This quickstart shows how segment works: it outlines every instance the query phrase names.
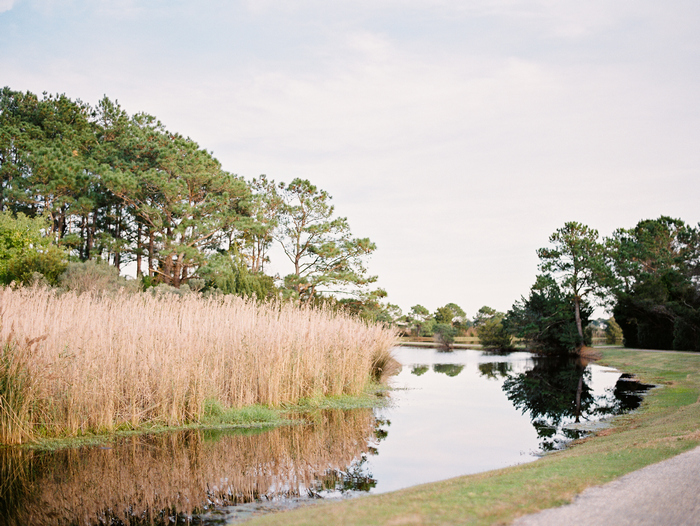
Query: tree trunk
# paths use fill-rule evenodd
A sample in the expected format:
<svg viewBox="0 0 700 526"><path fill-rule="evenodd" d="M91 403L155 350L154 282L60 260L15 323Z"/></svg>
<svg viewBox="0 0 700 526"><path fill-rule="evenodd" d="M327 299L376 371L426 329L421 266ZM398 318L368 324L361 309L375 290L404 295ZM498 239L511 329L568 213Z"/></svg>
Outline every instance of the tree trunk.
<svg viewBox="0 0 700 526"><path fill-rule="evenodd" d="M581 399L583 383L583 373L586 369L582 370L582 371L578 381L576 396L576 404L575 423L580 423L581 405Z"/></svg>
<svg viewBox="0 0 700 526"><path fill-rule="evenodd" d="M137 229L137 240L136 263L136 274L137 278L141 278L142 276L141 262L142 252L142 241L141 243L142 235L142 226L139 221Z"/></svg>
<svg viewBox="0 0 700 526"><path fill-rule="evenodd" d="M90 222L90 214L88 214L87 223L87 238L85 258L87 260L91 260L92 251L94 240L94 236L96 216L97 212L95 211L92 215L92 225Z"/></svg>
<svg viewBox="0 0 700 526"><path fill-rule="evenodd" d="M584 339L581 319L580 312L580 297L576 296L574 299L575 311L575 317L577 328L580 338L580 343L577 348L577 351L579 351L583 345L583 341Z"/></svg>
<svg viewBox="0 0 700 526"><path fill-rule="evenodd" d="M115 246L119 247L120 242L122 233L121 228L121 210L118 206L115 212L115 235L116 241ZM121 252L117 249L114 254L114 266L120 271L121 259Z"/></svg>
<svg viewBox="0 0 700 526"><path fill-rule="evenodd" d="M149 277L154 277L153 260L154 240L154 236L153 231L149 228L149 240L148 261Z"/></svg>

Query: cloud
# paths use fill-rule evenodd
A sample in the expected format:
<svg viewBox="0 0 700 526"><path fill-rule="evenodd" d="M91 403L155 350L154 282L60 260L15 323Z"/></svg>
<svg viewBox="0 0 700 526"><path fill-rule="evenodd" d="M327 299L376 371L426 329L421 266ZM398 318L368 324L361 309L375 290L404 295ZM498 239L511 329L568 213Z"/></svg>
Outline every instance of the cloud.
<svg viewBox="0 0 700 526"><path fill-rule="evenodd" d="M16 0L0 0L0 13L8 11L12 9L14 5Z"/></svg>

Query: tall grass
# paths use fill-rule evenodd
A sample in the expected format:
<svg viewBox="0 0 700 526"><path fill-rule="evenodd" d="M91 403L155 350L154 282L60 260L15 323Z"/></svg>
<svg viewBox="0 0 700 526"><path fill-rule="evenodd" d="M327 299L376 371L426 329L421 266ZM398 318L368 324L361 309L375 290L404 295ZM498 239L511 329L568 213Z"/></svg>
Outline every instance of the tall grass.
<svg viewBox="0 0 700 526"><path fill-rule="evenodd" d="M308 397L360 393L379 369L389 361L395 333L339 313L284 304L262 304L232 296L205 299L196 295L152 295L147 293L106 295L59 293L41 288L0 289L0 342L4 342L0 373L4 379L0 392L2 407L0 438L4 443L18 443L44 436L68 436L147 424L180 425L201 419L206 400L214 400L227 408L254 404L278 406Z"/></svg>

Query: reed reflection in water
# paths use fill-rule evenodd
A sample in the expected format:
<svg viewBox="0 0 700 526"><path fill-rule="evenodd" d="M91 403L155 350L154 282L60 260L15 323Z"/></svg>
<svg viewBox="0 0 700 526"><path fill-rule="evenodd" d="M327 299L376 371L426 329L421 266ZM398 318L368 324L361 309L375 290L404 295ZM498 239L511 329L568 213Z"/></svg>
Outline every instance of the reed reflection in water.
<svg viewBox="0 0 700 526"><path fill-rule="evenodd" d="M86 447L50 452L0 448L0 522L7 525L102 524L156 524L202 512L208 507L250 502L263 496L268 498L302 496L325 489L368 489L374 484L370 476L348 471L347 467L370 451L376 423L371 410L335 411L318 413L311 424L284 427L271 430L246 432L190 430L185 432L135 436L118 440L108 447Z"/></svg>

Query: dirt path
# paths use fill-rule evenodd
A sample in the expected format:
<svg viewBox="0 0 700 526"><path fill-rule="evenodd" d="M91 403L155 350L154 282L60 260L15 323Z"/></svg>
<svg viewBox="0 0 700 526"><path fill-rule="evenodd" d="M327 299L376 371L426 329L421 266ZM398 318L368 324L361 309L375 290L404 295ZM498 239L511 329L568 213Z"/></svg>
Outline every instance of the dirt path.
<svg viewBox="0 0 700 526"><path fill-rule="evenodd" d="M628 474L610 483L585 490L571 504L522 517L513 522L513 526L559 526L563 525L592 526L637 526L666 525L683 526L700 525L700 447L675 457Z"/></svg>

